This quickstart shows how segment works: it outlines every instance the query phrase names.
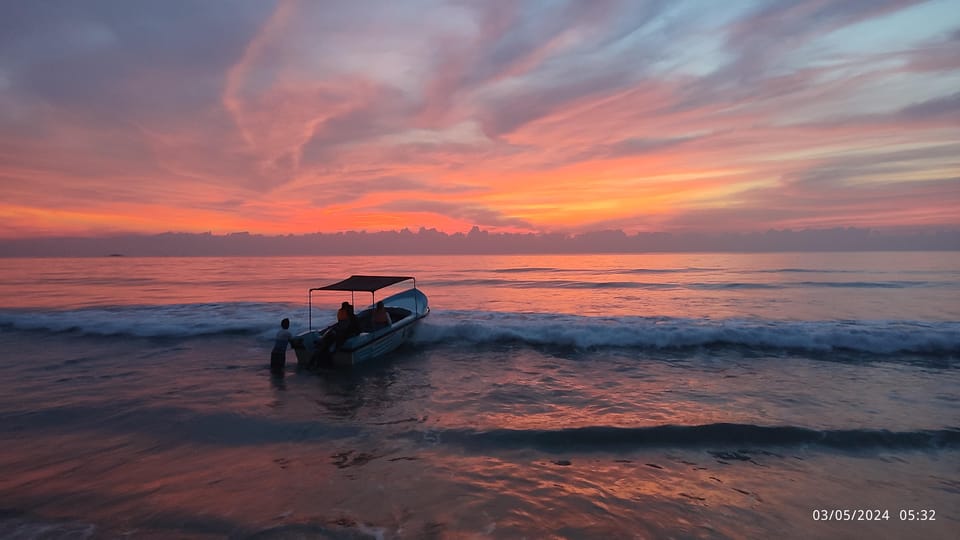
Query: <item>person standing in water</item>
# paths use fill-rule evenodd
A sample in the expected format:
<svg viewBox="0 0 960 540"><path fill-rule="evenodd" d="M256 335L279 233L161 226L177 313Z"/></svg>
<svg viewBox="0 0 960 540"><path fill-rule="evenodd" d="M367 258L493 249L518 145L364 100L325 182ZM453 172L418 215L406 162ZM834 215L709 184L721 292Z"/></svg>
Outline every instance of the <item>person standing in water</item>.
<svg viewBox="0 0 960 540"><path fill-rule="evenodd" d="M271 356L271 371L276 374L283 374L285 364L287 347L292 336L288 329L290 324L289 319L285 317L281 322L281 329L277 332L274 345Z"/></svg>

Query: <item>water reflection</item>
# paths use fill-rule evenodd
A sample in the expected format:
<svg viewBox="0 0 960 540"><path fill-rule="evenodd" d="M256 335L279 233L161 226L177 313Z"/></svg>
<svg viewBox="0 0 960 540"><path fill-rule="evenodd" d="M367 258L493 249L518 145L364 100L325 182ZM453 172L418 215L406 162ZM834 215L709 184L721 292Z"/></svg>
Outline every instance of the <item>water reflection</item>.
<svg viewBox="0 0 960 540"><path fill-rule="evenodd" d="M352 369L328 370L298 370L297 375L300 391L313 405L314 409L318 408L323 415L331 418L355 420L369 420L391 415L406 402L410 400L411 393L417 385L418 369L391 363L373 362L368 365L357 366ZM404 365L402 352L391 356L392 361Z"/></svg>
<svg viewBox="0 0 960 540"><path fill-rule="evenodd" d="M277 391L286 391L287 389L285 374L277 374L271 373L269 377L270 382L273 389Z"/></svg>
<svg viewBox="0 0 960 540"><path fill-rule="evenodd" d="M688 254L534 255L442 257L418 257L416 268L407 257L327 257L273 258L268 266L260 258L171 258L161 266L153 259L126 258L37 260L19 259L5 261L0 282L0 303L6 307L54 307L158 305L253 301L303 306L305 289L350 273L376 272L387 267L401 274L416 275L421 288L429 292L432 305L441 309L554 312L587 315L645 315L687 317L711 317L748 316L803 319L887 317L944 319L956 317L956 254L943 252L908 258L883 253L777 254ZM870 289L871 294L863 295L862 283L891 285Z"/></svg>

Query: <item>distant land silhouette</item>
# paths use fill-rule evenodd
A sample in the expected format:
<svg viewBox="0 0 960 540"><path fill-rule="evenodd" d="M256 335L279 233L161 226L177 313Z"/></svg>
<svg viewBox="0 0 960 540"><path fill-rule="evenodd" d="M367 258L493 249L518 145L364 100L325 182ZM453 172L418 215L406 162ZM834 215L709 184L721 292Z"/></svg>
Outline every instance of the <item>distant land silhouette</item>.
<svg viewBox="0 0 960 540"><path fill-rule="evenodd" d="M960 250L960 230L908 231L882 231L860 228L845 228L802 230L775 230L747 233L646 233L628 234L620 230L607 230L568 235L560 233L494 233L475 227L469 232L449 234L433 229L369 232L359 231L289 235L262 235L243 232L226 234L196 233L129 234L99 237L56 237L21 239L0 239L0 257L173 256L266 256L291 255L456 254L636 253L641 252L727 252Z"/></svg>

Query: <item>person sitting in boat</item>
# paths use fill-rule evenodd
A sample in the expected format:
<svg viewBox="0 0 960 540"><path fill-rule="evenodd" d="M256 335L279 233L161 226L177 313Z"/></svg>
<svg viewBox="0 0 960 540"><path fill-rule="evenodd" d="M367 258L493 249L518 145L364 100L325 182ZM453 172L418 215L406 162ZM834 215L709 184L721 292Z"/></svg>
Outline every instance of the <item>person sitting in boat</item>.
<svg viewBox="0 0 960 540"><path fill-rule="evenodd" d="M349 302L344 301L341 306L337 313L337 323L349 321L353 315L353 308Z"/></svg>
<svg viewBox="0 0 960 540"><path fill-rule="evenodd" d="M392 325L392 320L382 301L378 301L372 316L373 322L373 329L376 330Z"/></svg>
<svg viewBox="0 0 960 540"><path fill-rule="evenodd" d="M348 302L343 302L337 314L337 323L335 328L337 339L337 347L341 346L348 338L359 333L359 322L357 317L354 312L353 306Z"/></svg>

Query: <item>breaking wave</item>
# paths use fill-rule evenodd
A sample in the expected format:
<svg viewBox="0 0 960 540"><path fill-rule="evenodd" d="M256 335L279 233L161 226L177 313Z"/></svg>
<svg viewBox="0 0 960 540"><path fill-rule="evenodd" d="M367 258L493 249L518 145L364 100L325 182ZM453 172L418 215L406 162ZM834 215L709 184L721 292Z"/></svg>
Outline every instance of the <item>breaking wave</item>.
<svg viewBox="0 0 960 540"><path fill-rule="evenodd" d="M416 340L422 343L460 343L487 344L513 342L535 346L564 346L582 349L599 348L630 348L661 349L718 346L739 346L758 349L824 351L844 350L874 354L911 353L960 355L960 322L890 321L786 321L759 319L703 319L636 317L590 317L570 315L481 312L435 312L419 327Z"/></svg>
<svg viewBox="0 0 960 540"><path fill-rule="evenodd" d="M302 308L273 303L237 302L233 303L207 303L83 308L71 310L45 310L11 309L0 310L0 327L29 330L102 336L169 337L187 337L222 334L265 335L276 332L280 319L302 313Z"/></svg>
<svg viewBox="0 0 960 540"><path fill-rule="evenodd" d="M862 320L812 321L791 321L760 319L709 319L629 316L599 317L558 314L435 310L419 326L413 342L420 346L447 344L495 345L510 343L532 346L555 346L582 349L610 348L677 349L696 347L742 347L764 350L843 351L882 355L907 353L960 356L960 321ZM262 337L272 336L282 318L291 317L295 333L305 329L302 307L276 303L237 302L88 308L62 310L0 309L0 328L100 336L164 337L175 338L223 334Z"/></svg>

